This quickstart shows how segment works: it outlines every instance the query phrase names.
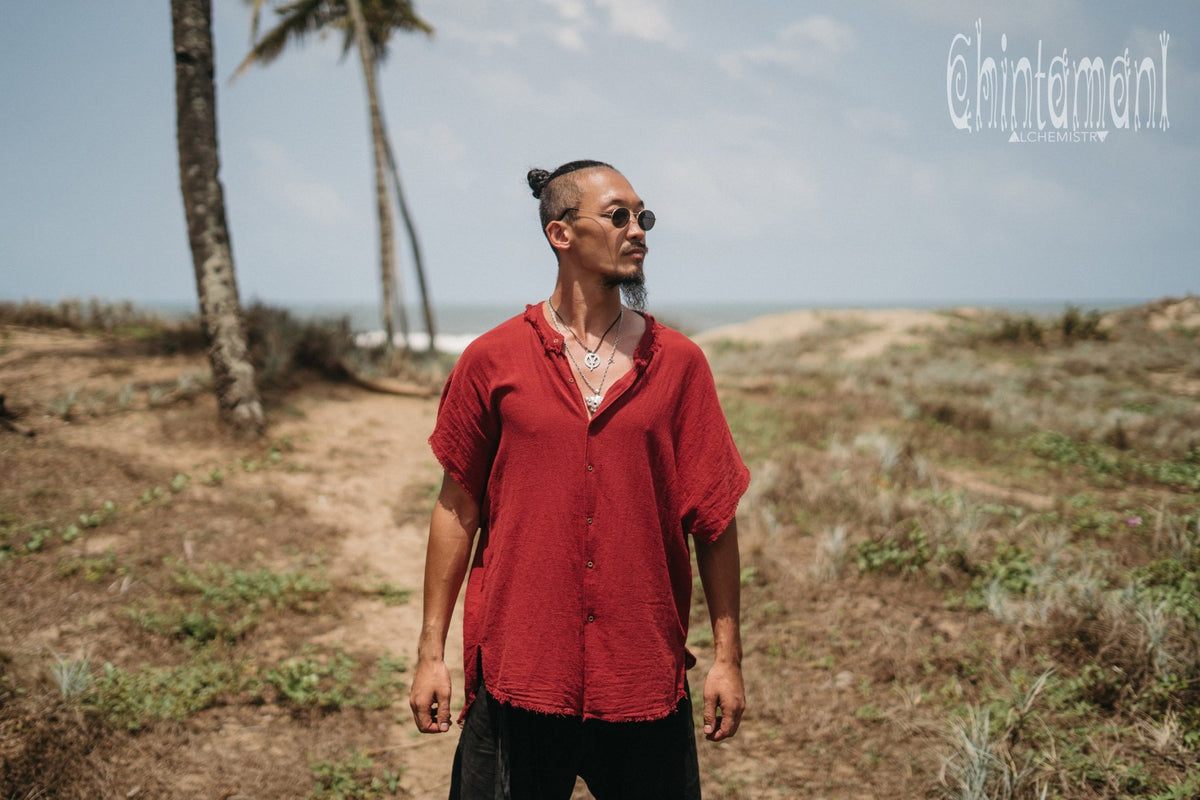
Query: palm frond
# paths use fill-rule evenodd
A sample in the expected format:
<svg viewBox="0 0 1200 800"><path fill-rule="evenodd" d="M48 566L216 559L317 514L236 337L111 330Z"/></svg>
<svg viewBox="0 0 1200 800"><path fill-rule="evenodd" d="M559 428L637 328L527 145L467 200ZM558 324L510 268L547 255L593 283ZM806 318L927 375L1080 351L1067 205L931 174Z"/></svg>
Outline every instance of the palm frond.
<svg viewBox="0 0 1200 800"><path fill-rule="evenodd" d="M294 0L274 10L280 18L279 22L255 41L250 51L235 70L235 77L243 72L253 64L269 65L281 54L290 41L301 42L310 35L321 31L330 21L330 9L327 0ZM254 3L256 16L252 21L252 30L257 32L257 15L261 10L262 0L247 0Z"/></svg>
<svg viewBox="0 0 1200 800"><path fill-rule="evenodd" d="M257 38L262 8L265 0L243 0L246 4L251 6L251 34L250 38L252 45Z"/></svg>
<svg viewBox="0 0 1200 800"><path fill-rule="evenodd" d="M301 42L311 34L340 29L342 36L342 57L357 45L346 0L291 0L273 8L280 21L259 37L261 16L264 6L269 6L268 0L243 0L251 9L251 26L252 48L234 72L235 78L254 64L268 65L280 56L290 42ZM412 0L361 0L368 36L376 63L386 59L391 35L397 31L418 32L432 36L434 28L416 13Z"/></svg>
<svg viewBox="0 0 1200 800"><path fill-rule="evenodd" d="M376 62L382 62L388 56L388 47L392 34L398 31L423 33L431 37L435 29L417 14L411 0L361 0L368 36ZM342 53L343 57L357 45L353 29L349 23L347 10L346 17L331 26L341 28L343 34ZM337 5L344 6L344 0L337 0Z"/></svg>

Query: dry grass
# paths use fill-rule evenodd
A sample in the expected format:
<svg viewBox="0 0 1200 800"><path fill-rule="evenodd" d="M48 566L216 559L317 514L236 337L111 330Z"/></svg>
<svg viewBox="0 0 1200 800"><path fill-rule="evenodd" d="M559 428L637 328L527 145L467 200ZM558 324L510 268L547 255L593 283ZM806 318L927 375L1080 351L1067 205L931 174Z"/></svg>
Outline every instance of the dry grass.
<svg viewBox="0 0 1200 800"><path fill-rule="evenodd" d="M747 744L737 755L762 765L762 776L730 786L730 797L837 796L1056 797L1187 797L1200 743L1200 603L1194 600L1200 573L1193 542L1200 539L1200 394L1190 382L1200 371L1195 329L1149 325L1150 307L1109 320L1070 311L1060 320L1039 322L1039 337L1011 335L1030 326L989 314L965 316L919 345L893 349L870 361L813 360L811 341L711 349L740 447L756 459L756 489L743 509L750 522L746 558L762 581L746 587L748 667L756 702L779 731L779 742ZM847 764L872 767L853 780L836 778ZM776 764L807 762L801 774ZM833 705L825 693L844 695Z"/></svg>
<svg viewBox="0 0 1200 800"><path fill-rule="evenodd" d="M700 746L706 793L721 798L863 797L1186 798L1200 793L1200 619L1200 357L1194 328L1154 322L1175 308L1158 304L1090 322L1092 316L1038 322L1041 333L991 314L959 315L946 328L864 361L825 356L873 326L842 321L789 343L710 348L725 407L754 478L742 508L745 671L750 708L739 737L719 747ZM339 781L349 797L406 797L387 780L414 764L400 751L378 749L402 708L381 709L364 687L391 685L377 653L310 648L369 590L360 583L326 579L321 568L342 532L316 520L282 486L297 463L286 441L215 456L205 394L155 407L139 387L121 408L119 386L154 366L172 387L199 359L120 348L81 356L67 338L41 369L0 332L0 369L27 376L9 401L52 431L77 425L98 435L4 440L0 468L19 479L0 482L0 581L8 588L0 629L0 797L63 797L310 797ZM134 459L106 448L102 431L134 419L153 419L179 457ZM62 374L87 374L88 362L120 375L94 414L85 410L99 378L63 383ZM423 475L401 493L395 519L419 518L429 507L428 477ZM132 703L138 693L177 702L158 716ZM698 632L691 643L703 667L711 657L711 641ZM71 415L54 415L49 406L76 389ZM707 627L702 598L697 595L692 630ZM286 414L291 400L284 382L273 413ZM350 408L354 398L307 384Z"/></svg>

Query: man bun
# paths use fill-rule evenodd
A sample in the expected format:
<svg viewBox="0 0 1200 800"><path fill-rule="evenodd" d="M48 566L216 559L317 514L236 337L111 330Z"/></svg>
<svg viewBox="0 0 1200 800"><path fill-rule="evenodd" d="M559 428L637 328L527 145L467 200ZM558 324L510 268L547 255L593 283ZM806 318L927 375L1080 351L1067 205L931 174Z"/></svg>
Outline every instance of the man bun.
<svg viewBox="0 0 1200 800"><path fill-rule="evenodd" d="M552 172L538 168L530 169L527 173L527 182L532 191L533 197L539 200L539 217L543 233L551 221L560 219L566 210L578 205L582 194L575 179L559 180L562 176L580 170L595 168L615 169L607 163L593 160L577 160L561 165Z"/></svg>
<svg viewBox="0 0 1200 800"><path fill-rule="evenodd" d="M527 174L527 181L531 189L534 198L540 199L543 191L546 185L550 180L552 175L549 171L543 169L535 168L529 170Z"/></svg>

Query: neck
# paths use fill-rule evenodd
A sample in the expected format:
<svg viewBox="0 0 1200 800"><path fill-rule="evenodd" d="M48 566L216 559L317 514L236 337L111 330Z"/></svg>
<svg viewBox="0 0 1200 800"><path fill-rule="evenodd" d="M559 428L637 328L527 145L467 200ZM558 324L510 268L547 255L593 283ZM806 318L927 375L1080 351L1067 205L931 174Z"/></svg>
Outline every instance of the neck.
<svg viewBox="0 0 1200 800"><path fill-rule="evenodd" d="M610 325L622 309L620 290L616 287L588 286L578 283L568 283L560 280L549 299L563 322L578 332L599 337ZM552 313L548 308L547 313Z"/></svg>

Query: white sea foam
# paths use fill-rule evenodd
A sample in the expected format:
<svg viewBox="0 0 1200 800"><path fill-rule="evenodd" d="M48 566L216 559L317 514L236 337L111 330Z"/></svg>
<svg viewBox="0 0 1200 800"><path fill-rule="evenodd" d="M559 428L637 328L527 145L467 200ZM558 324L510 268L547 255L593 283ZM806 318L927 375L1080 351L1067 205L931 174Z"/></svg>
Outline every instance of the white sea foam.
<svg viewBox="0 0 1200 800"><path fill-rule="evenodd" d="M439 334L434 336L437 352L457 354L463 352L469 343L477 338L478 334L467 333L463 334ZM405 334L397 333L393 335L393 345L398 348L405 348L406 343L409 349L420 352L428 350L429 336L424 332L411 332L407 338L407 344ZM355 346L366 348L373 348L381 346L386 340L386 332L379 330L360 333L354 336Z"/></svg>

